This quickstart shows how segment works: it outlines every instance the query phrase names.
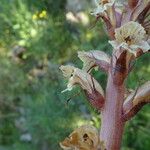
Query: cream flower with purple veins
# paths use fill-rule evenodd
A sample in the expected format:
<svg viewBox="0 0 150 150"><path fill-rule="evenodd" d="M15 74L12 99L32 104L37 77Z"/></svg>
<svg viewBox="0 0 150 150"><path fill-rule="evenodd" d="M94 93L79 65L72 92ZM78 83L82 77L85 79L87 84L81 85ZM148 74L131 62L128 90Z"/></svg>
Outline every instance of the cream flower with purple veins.
<svg viewBox="0 0 150 150"><path fill-rule="evenodd" d="M116 0L95 0L95 5L96 3L97 8L93 10L95 11L91 12L92 15L97 16L102 13L104 13L104 10L105 12L108 8L109 7L113 5L115 1Z"/></svg>
<svg viewBox="0 0 150 150"><path fill-rule="evenodd" d="M61 92L71 91L75 85L80 85L82 89L86 90L88 93L92 94L92 92L96 90L98 92L102 95L104 95L104 93L102 87L100 85L91 75L84 71L80 69L70 66L62 66L61 65L60 70L62 70L63 74L68 77L70 76L67 86L67 87L68 88ZM70 71L70 68L72 68L72 71ZM70 74L70 72L71 72L73 73ZM67 75L68 72L69 74Z"/></svg>
<svg viewBox="0 0 150 150"><path fill-rule="evenodd" d="M136 22L131 21L127 23L121 27L115 30L115 36L116 40L110 41L109 42L113 47L115 49L119 49L121 47L129 51L135 55L136 57L137 50L140 49L144 52L148 51L150 48L150 46L147 41L144 40L146 36L146 32L144 28L140 24Z"/></svg>
<svg viewBox="0 0 150 150"><path fill-rule="evenodd" d="M93 68L97 66L98 61L103 61L109 64L110 63L110 59L108 55L105 53L101 51L95 50L87 52L81 51L78 52L78 56L83 62L83 70L87 72L88 72Z"/></svg>

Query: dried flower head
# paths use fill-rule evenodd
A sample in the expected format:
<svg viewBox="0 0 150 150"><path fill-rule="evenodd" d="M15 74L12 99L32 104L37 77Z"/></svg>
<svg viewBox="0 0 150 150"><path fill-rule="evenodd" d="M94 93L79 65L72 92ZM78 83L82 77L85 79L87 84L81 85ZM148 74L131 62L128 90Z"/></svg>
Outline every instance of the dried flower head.
<svg viewBox="0 0 150 150"><path fill-rule="evenodd" d="M98 132L96 128L90 125L84 125L74 130L69 136L70 137L65 138L65 140L61 142L60 143L61 148L63 148L65 150L70 150L68 149L73 150L97 150L99 145L99 139Z"/></svg>
<svg viewBox="0 0 150 150"><path fill-rule="evenodd" d="M74 86L78 84L79 85L80 85L82 89L83 89L89 93L92 94L93 91L95 90L103 95L104 95L104 93L101 86L100 85L91 75L84 71L80 69L70 66L61 66L60 68L62 71L65 77L68 76L66 77L70 77L69 80L67 87L68 88L63 91L63 92L67 91L71 91Z"/></svg>
<svg viewBox="0 0 150 150"><path fill-rule="evenodd" d="M120 47L121 47L129 51L135 55L136 57L137 50L140 49L144 52L148 51L150 48L150 46L146 40L144 40L146 35L146 33L144 29L141 25L142 24L140 24L136 22L131 21L127 23L119 28L118 27L115 31L115 37L116 39L112 41L109 41L109 42L113 47L116 51L116 49L120 49Z"/></svg>

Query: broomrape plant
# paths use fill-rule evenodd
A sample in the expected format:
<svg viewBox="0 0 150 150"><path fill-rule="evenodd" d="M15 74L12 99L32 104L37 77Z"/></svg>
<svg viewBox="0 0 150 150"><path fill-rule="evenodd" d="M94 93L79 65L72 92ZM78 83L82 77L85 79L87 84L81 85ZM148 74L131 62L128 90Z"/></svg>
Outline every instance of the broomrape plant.
<svg viewBox="0 0 150 150"><path fill-rule="evenodd" d="M150 102L150 81L148 81L143 85L132 92L128 95L124 94L126 93L125 81L130 72L132 71L133 67L131 62L135 60L142 55L150 51L150 43L147 41L150 41L150 0L129 0L124 2L120 0L121 1L109 0L95 0L97 8L90 14L95 15L97 22L100 19L102 19L106 27L108 35L110 39L108 42L112 45L113 50L111 56L109 56L105 53L101 51L95 50L87 52L82 51L78 52L78 56L83 62L83 68L79 69L72 66L61 66L60 69L63 73L64 77L68 78L67 89L62 92L73 90L71 89L76 85L80 85L84 91L89 101L94 108L101 112L101 122L100 133L98 136L98 131L92 127L83 126L75 130L71 136L67 138L67 145L65 140L59 144L65 150L69 149L76 150L98 150L102 149L111 150L119 150L120 148L123 132L126 122L136 115L137 112L146 104ZM103 90L99 83L92 76L90 71L95 68L97 68L101 71L107 72L108 77L106 90Z"/></svg>

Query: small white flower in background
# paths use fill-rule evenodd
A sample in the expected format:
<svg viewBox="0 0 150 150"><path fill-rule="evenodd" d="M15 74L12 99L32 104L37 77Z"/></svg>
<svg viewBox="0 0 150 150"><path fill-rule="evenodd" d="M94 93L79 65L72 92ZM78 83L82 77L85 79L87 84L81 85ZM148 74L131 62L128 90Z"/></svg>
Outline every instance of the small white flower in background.
<svg viewBox="0 0 150 150"><path fill-rule="evenodd" d="M93 10L95 11L91 12L92 15L97 16L102 13L104 13L104 11L105 11L111 6L114 4L115 0L95 0L95 5L96 3L97 8Z"/></svg>
<svg viewBox="0 0 150 150"><path fill-rule="evenodd" d="M81 23L85 26L87 26L89 23L89 18L87 14L83 12L79 12L75 14L72 12L67 12L66 15L66 20L73 23Z"/></svg>
<svg viewBox="0 0 150 150"><path fill-rule="evenodd" d="M108 55L105 53L101 51L95 50L87 52L81 51L78 52L78 56L83 62L83 70L87 72L89 72L92 68L97 66L98 61L105 61L106 63L110 63L110 59Z"/></svg>
<svg viewBox="0 0 150 150"><path fill-rule="evenodd" d="M71 91L75 85L80 85L82 89L86 90L88 93L93 94L91 93L95 90L101 94L102 95L104 95L103 89L102 88L98 82L89 74L86 72L82 70L68 65L69 66L61 66L60 69L63 73L64 76L66 77L70 77L67 85L67 89L61 92Z"/></svg>
<svg viewBox="0 0 150 150"><path fill-rule="evenodd" d="M24 142L31 142L32 141L32 137L30 133L25 133L21 135L20 140Z"/></svg>
<svg viewBox="0 0 150 150"><path fill-rule="evenodd" d="M116 39L112 41L109 41L109 42L113 47L115 50L121 48L121 47L129 51L135 55L136 57L137 50L140 49L144 52L148 51L150 48L150 46L146 40L144 40L146 36L146 32L144 28L140 24L136 22L131 21L127 23L119 28L118 27L115 31L115 37Z"/></svg>

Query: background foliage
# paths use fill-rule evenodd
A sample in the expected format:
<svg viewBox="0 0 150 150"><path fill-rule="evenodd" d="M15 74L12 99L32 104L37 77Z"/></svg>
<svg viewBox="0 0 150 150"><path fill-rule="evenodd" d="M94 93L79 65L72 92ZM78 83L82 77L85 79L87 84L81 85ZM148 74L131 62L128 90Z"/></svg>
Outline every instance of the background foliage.
<svg viewBox="0 0 150 150"><path fill-rule="evenodd" d="M78 20L74 21L66 19L66 1L56 0L55 1L49 0L1 0L0 3L0 150L54 150L60 150L58 143L76 127L88 123L92 124L98 127L100 122L99 114L89 106L89 105L85 100L85 95L81 92L79 96L74 97L72 96L81 89L77 88L71 93L60 94L65 87L66 81L65 83L60 73L58 67L62 64L69 64L73 63L81 67L82 63L78 60L76 52L79 50L99 49L111 54L111 47L107 42L108 38L100 21L94 28L90 28L93 24L94 21L89 14L90 9L88 7L84 13L84 18L91 19L86 25L81 18L81 20L74 16ZM149 150L150 144L150 130L150 117L149 110L150 106L146 106L138 115L127 124L124 136L122 150ZM145 81L150 79L150 55L148 54L139 59L135 64L135 69L129 76L127 83L127 87L133 89ZM97 81L98 79L104 88L106 85L106 75L102 72L93 72ZM66 103L67 99L71 97L72 98L68 106Z"/></svg>

